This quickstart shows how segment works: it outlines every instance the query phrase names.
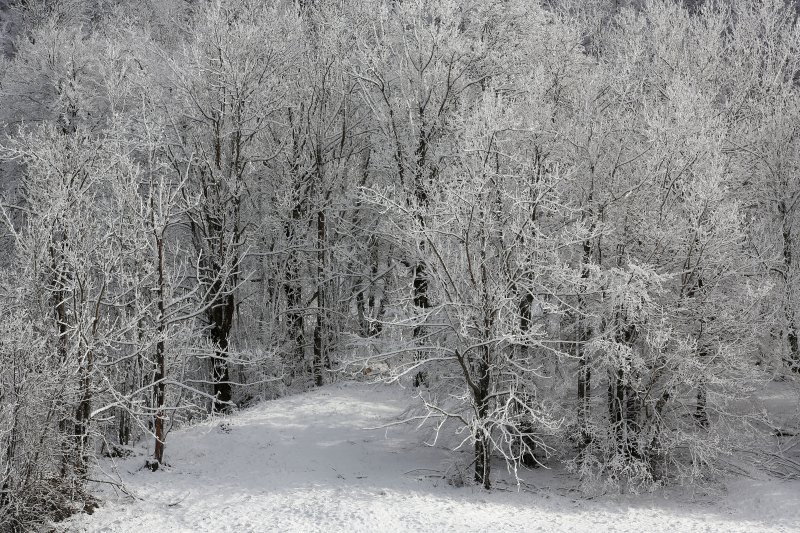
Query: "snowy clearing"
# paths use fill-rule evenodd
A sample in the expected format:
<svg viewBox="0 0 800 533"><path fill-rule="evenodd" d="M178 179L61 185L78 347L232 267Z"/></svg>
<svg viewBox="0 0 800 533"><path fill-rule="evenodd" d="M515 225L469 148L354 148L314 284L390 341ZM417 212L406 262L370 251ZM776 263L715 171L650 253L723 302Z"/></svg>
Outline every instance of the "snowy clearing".
<svg viewBox="0 0 800 533"><path fill-rule="evenodd" d="M605 496L588 501L569 489L575 482L557 472L541 470L527 474L532 490L518 492L501 488L488 492L473 486L455 488L436 475L451 465L456 454L446 449L423 445L424 435L405 425L384 429L364 429L391 422L409 405L408 393L387 387L361 384L332 385L314 391L269 402L222 420L210 421L172 433L168 441L168 468L155 473L142 469L142 455L117 463L118 474L138 500L100 488L100 496L106 501L94 514L75 517L64 525L67 531L118 532L152 532L359 531L633 531L798 531L800 482L736 480L725 495L695 497L680 495Z"/></svg>

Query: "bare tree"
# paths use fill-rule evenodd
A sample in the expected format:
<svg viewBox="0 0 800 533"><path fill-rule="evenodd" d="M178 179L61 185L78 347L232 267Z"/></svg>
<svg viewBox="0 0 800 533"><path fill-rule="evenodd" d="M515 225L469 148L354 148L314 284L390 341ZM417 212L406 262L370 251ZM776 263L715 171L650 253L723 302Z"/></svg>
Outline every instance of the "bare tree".
<svg viewBox="0 0 800 533"><path fill-rule="evenodd" d="M200 283L206 285L211 300L206 316L209 340L218 347L212 362L212 380L215 397L214 410L226 410L233 400L229 360L231 332L237 308L236 289L241 279L240 266L247 252L249 221L243 218L248 189L256 178L256 165L268 157L259 149L269 124L279 107L283 92L282 76L291 60L291 41L264 41L263 32L274 32L288 36L293 27L291 19L281 7L267 7L258 2L213 2L203 10L186 49L172 64L175 98L164 103L166 112L172 117L177 149L174 153L174 166L177 172L187 172L190 178L188 192L201 195L202 203L189 217L193 243L202 263Z"/></svg>

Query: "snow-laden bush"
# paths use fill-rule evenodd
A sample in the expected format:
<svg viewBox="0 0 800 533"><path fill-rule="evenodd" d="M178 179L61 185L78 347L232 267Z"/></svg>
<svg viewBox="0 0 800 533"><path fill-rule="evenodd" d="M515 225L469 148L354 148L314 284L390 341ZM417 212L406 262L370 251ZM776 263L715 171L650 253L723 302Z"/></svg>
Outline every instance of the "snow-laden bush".
<svg viewBox="0 0 800 533"><path fill-rule="evenodd" d="M0 525L0 530L21 531L52 518L63 518L78 510L82 502L92 502L85 490L84 466L77 456L76 424L73 409L79 394L77 376L79 368L74 363L61 357L47 334L52 326L36 320L21 306L9 305L9 300L4 300L0 322L0 363L4 371L0 374ZM5 291L10 291L7 278L3 286Z"/></svg>

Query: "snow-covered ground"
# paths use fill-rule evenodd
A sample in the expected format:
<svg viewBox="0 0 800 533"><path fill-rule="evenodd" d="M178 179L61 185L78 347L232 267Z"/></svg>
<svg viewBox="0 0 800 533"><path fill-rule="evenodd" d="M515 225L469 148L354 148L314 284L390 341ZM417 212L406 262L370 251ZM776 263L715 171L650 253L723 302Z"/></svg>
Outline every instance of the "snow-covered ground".
<svg viewBox="0 0 800 533"><path fill-rule="evenodd" d="M800 483L744 479L730 483L726 493L692 499L687 495L604 496L587 501L570 488L574 483L566 475L540 469L529 474L527 490L502 485L491 493L472 486L454 487L439 476L453 463L454 451L423 445L425 436L406 426L367 430L394 420L409 404L409 393L383 386L347 384L327 386L318 390L265 403L222 420L211 421L171 433L167 443L168 467L155 473L142 469L143 456L117 462L118 473L135 498L116 494L108 487L99 494L106 501L92 516L81 515L64 524L68 531L118 532L338 532L465 531L624 532L683 531L687 532L800 531Z"/></svg>

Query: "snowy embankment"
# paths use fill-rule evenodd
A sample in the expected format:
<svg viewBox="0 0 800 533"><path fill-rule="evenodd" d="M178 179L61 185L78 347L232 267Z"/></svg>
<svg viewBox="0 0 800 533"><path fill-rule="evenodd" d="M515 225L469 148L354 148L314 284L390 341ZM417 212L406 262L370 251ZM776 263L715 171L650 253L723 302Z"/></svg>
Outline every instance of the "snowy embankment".
<svg viewBox="0 0 800 533"><path fill-rule="evenodd" d="M488 492L473 486L453 487L437 475L453 464L453 451L423 445L424 436L408 426L366 430L392 421L409 405L407 392L362 384L332 385L304 394L268 402L225 419L210 421L172 433L168 439L167 468L155 473L142 469L143 456L116 462L116 470L134 498L103 489L104 504L91 516L76 516L64 526L70 531L135 532L252 532L473 531L593 531L687 531L797 531L800 527L800 482L738 480L727 494L690 500L689 496L653 495L580 499L567 476L541 469L528 475L528 490L495 490Z"/></svg>

